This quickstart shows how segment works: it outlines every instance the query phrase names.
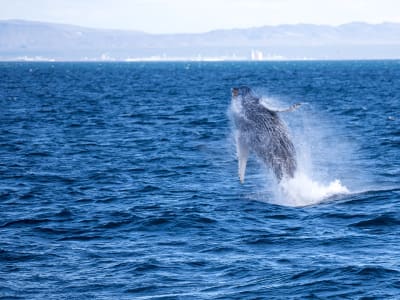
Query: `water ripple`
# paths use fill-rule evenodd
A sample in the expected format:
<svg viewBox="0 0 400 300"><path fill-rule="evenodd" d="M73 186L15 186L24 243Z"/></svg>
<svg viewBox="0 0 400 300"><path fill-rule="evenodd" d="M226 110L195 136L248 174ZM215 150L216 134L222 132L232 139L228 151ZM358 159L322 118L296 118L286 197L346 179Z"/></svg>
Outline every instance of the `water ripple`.
<svg viewBox="0 0 400 300"><path fill-rule="evenodd" d="M180 63L0 63L0 151L0 297L7 299L305 299L395 299L400 298L399 263L400 186L398 180L400 173L398 100L400 96L400 64L395 61L344 62ZM250 157L246 184L238 183L235 152L227 110L229 105L231 86L251 85L267 98L283 107L296 102L308 103L295 112L283 115L296 145L300 163L314 181L323 185L339 178L349 192L305 207L288 207L272 177L254 158Z"/></svg>

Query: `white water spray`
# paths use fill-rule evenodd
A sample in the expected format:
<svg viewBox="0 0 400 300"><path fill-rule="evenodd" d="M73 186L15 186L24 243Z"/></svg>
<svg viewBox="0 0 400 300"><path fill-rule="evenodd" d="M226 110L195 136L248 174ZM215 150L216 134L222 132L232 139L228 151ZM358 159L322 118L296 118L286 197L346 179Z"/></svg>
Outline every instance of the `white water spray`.
<svg viewBox="0 0 400 300"><path fill-rule="evenodd" d="M298 120L290 127L294 136L298 162L298 168L294 178L287 178L282 180L278 185L274 192L274 203L282 205L293 206L304 206L317 204L337 195L350 194L349 189L342 183L340 179L334 178L339 175L334 173L330 162L338 160L336 159L345 153L336 153L336 150L323 143L327 136L334 140L337 135L330 133L327 128L323 128L321 120L317 120L315 114L311 115L306 113L308 107L304 106L297 113L284 115L292 118L291 121ZM348 147L341 145L340 149L343 151ZM268 101L276 102L275 98ZM319 173L316 169L320 169Z"/></svg>
<svg viewBox="0 0 400 300"><path fill-rule="evenodd" d="M276 204L291 206L305 206L319 203L335 195L342 194L348 194L349 190L337 179L334 180L327 184L323 184L313 180L304 173L298 172L294 178L286 179L282 180L279 185L279 189L276 195L277 199Z"/></svg>

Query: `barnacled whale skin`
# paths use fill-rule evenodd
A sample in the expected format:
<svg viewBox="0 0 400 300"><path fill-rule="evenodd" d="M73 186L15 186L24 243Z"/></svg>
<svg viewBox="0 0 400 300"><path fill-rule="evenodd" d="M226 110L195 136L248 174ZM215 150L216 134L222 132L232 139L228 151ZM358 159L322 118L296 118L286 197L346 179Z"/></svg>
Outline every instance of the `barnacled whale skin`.
<svg viewBox="0 0 400 300"><path fill-rule="evenodd" d="M236 130L235 134L237 154L239 167L239 177L241 182L244 183L245 172L248 156L250 152L254 152L259 159L272 169L279 182L283 177L293 178L297 167L295 147L289 137L287 129L285 125L279 116L279 112L288 111L292 111L301 104L296 104L286 110L280 111L271 110L261 103L260 99L249 87L244 86L232 89L231 113L234 125Z"/></svg>

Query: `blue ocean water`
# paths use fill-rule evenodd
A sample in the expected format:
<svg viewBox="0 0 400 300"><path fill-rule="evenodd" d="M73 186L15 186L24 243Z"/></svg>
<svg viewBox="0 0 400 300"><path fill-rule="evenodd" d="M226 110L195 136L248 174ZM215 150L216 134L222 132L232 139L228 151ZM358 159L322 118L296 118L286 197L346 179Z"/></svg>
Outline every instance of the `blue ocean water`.
<svg viewBox="0 0 400 300"><path fill-rule="evenodd" d="M323 61L317 62L129 63L0 63L0 299L373 299L400 299L400 61ZM249 161L245 183L241 185L237 176L237 163L229 118L230 88L240 85L252 86L272 106L285 107L296 102L304 103L296 112L282 114L296 147L302 180L292 187L290 197L283 192L270 172L253 157ZM338 186L348 191L336 194Z"/></svg>

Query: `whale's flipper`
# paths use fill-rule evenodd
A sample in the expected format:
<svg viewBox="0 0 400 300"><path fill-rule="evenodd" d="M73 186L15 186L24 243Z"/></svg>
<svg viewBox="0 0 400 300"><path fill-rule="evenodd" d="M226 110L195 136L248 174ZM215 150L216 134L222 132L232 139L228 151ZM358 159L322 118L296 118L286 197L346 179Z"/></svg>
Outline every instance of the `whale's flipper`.
<svg viewBox="0 0 400 300"><path fill-rule="evenodd" d="M272 111L280 113L283 112L291 112L295 110L303 104L304 103L296 103L294 104L289 107L285 109L278 110L272 109ZM271 110L271 109L267 107L265 103L262 101L260 101L260 104L264 107L270 110Z"/></svg>
<svg viewBox="0 0 400 300"><path fill-rule="evenodd" d="M249 154L249 149L247 144L246 143L244 138L239 135L238 135L236 139L237 152L238 164L238 170L239 178L241 183L244 183L245 173L248 158Z"/></svg>
<svg viewBox="0 0 400 300"><path fill-rule="evenodd" d="M283 110L276 111L279 112L291 112L295 110L303 104L301 103L296 103L292 105L288 108Z"/></svg>

